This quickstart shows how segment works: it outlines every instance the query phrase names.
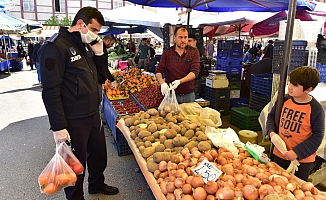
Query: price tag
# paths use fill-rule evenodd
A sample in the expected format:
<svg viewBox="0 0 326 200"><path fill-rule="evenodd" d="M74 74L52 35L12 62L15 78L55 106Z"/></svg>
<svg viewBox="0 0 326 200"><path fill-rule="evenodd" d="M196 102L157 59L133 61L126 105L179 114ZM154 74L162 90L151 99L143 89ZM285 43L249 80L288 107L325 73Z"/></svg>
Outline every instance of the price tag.
<svg viewBox="0 0 326 200"><path fill-rule="evenodd" d="M222 171L220 170L212 164L206 159L205 159L193 170L195 174L200 174L204 180L205 184L206 183L211 180L216 181L218 178L222 173Z"/></svg>

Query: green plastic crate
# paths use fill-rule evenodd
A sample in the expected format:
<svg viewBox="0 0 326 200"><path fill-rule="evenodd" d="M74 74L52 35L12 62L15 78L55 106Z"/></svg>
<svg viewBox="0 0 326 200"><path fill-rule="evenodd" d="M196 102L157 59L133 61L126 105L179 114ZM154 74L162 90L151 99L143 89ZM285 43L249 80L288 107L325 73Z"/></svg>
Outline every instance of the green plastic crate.
<svg viewBox="0 0 326 200"><path fill-rule="evenodd" d="M256 131L261 130L261 127L258 120L260 113L251 109L247 107L237 107L239 108L233 107L235 108L231 108L230 117L230 123L241 129L247 130L251 130Z"/></svg>

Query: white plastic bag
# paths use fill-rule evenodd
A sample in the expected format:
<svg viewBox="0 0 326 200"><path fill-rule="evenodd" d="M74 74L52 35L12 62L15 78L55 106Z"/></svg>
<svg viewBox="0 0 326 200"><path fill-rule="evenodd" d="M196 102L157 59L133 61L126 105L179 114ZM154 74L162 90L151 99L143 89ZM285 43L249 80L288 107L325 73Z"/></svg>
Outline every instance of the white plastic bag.
<svg viewBox="0 0 326 200"><path fill-rule="evenodd" d="M180 109L176 96L175 92L172 88L169 93L170 94L165 95L161 103L158 108L158 110L160 113L164 113L163 116L164 116L168 113L173 112L174 114L178 114L180 110Z"/></svg>

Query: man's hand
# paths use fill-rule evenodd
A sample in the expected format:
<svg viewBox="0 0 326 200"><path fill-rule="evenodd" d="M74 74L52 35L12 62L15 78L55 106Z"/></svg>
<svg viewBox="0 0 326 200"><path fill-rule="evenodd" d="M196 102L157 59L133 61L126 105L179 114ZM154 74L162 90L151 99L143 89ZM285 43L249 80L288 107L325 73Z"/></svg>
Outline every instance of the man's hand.
<svg viewBox="0 0 326 200"><path fill-rule="evenodd" d="M298 156L297 155L293 150L289 150L291 151L287 151L284 155L284 156L286 159L287 160L292 161L296 160Z"/></svg>
<svg viewBox="0 0 326 200"><path fill-rule="evenodd" d="M63 130L55 131L54 130L53 134L55 142L56 143L58 144L67 140L70 142L70 136L67 130L65 129L61 129Z"/></svg>
<svg viewBox="0 0 326 200"><path fill-rule="evenodd" d="M103 53L103 39L102 41L99 37L97 38L98 42L96 44L92 45L91 44L91 49L92 49L95 55L99 56L103 55L104 51Z"/></svg>
<svg viewBox="0 0 326 200"><path fill-rule="evenodd" d="M172 82L172 87L171 85L170 90L172 89L175 90L180 84L180 80L176 80Z"/></svg>
<svg viewBox="0 0 326 200"><path fill-rule="evenodd" d="M161 83L161 92L163 96L170 94L169 93L169 89L170 91L168 84L167 83L163 83L162 85Z"/></svg>

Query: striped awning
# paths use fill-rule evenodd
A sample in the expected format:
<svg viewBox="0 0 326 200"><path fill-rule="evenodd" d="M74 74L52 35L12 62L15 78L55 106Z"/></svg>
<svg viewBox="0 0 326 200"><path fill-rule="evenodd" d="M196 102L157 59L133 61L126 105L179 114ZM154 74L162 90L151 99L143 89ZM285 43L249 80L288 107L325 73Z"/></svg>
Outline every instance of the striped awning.
<svg viewBox="0 0 326 200"><path fill-rule="evenodd" d="M60 27L61 26L43 26L43 30L48 31L59 31Z"/></svg>

